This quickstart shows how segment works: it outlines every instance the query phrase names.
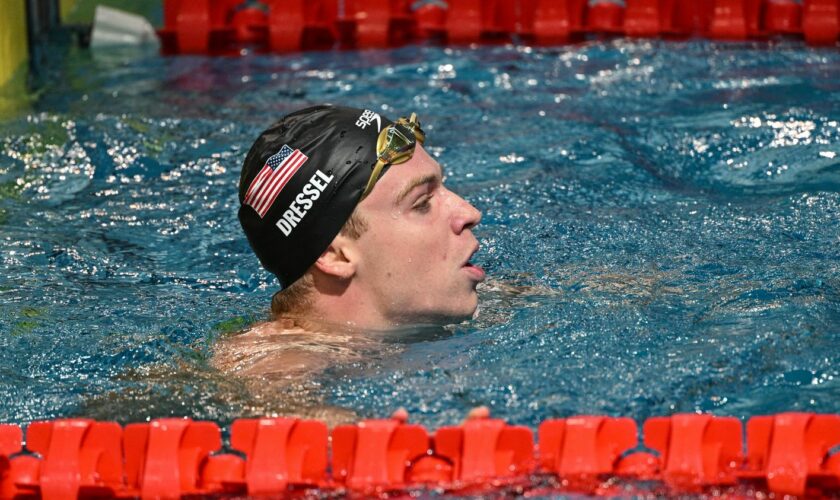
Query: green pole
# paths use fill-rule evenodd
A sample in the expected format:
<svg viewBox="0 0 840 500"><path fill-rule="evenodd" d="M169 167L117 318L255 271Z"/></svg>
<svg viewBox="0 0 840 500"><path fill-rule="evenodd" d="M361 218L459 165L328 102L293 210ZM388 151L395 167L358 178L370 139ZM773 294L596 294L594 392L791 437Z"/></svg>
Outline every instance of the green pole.
<svg viewBox="0 0 840 500"><path fill-rule="evenodd" d="M12 81L25 78L26 67L28 59L27 27L26 18L25 0L1 0L0 5L0 88L4 87Z"/></svg>

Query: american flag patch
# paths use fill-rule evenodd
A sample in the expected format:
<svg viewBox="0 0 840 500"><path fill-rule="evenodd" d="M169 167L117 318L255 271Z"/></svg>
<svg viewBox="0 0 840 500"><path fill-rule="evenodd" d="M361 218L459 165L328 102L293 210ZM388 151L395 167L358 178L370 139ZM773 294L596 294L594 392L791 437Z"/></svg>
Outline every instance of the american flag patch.
<svg viewBox="0 0 840 500"><path fill-rule="evenodd" d="M287 183L308 158L298 149L293 149L287 145L283 145L277 153L268 158L264 166L253 180L246 193L244 203L250 206L263 218Z"/></svg>

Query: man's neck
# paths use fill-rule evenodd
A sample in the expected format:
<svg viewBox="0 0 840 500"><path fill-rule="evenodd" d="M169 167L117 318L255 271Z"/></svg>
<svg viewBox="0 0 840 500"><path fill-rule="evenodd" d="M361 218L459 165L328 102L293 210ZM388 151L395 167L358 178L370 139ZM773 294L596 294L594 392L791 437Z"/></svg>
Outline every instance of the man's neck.
<svg viewBox="0 0 840 500"><path fill-rule="evenodd" d="M355 330L390 330L399 325L382 315L377 305L366 296L360 293L352 287L348 287L342 294L330 294L316 293L306 316L310 320L334 325L338 327Z"/></svg>

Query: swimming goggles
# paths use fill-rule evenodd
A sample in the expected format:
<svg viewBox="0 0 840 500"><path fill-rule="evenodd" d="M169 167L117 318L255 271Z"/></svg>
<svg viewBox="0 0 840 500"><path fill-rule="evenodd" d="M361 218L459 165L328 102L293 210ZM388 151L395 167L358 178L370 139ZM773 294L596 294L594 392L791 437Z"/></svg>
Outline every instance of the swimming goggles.
<svg viewBox="0 0 840 500"><path fill-rule="evenodd" d="M412 113L410 118L401 117L394 123L382 130L378 136L376 149L377 153L377 160L361 198L367 197L380 177L384 168L389 165L395 165L407 162L413 155L417 142L423 144L425 140L425 134L421 128L415 113Z"/></svg>

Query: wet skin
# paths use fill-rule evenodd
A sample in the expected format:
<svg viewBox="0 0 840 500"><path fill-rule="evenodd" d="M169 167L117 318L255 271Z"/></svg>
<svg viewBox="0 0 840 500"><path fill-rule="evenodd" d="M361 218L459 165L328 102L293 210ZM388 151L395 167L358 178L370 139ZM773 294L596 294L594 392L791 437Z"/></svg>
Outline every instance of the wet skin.
<svg viewBox="0 0 840 500"><path fill-rule="evenodd" d="M470 259L480 246L472 231L481 219L480 211L443 185L441 166L419 145L408 163L392 166L380 179L372 192L358 207L359 214L368 222L368 229L356 242L362 257L357 266L356 275L385 321L395 326L410 324L445 324L471 318L478 304L476 285L485 278L483 269L470 263Z"/></svg>

